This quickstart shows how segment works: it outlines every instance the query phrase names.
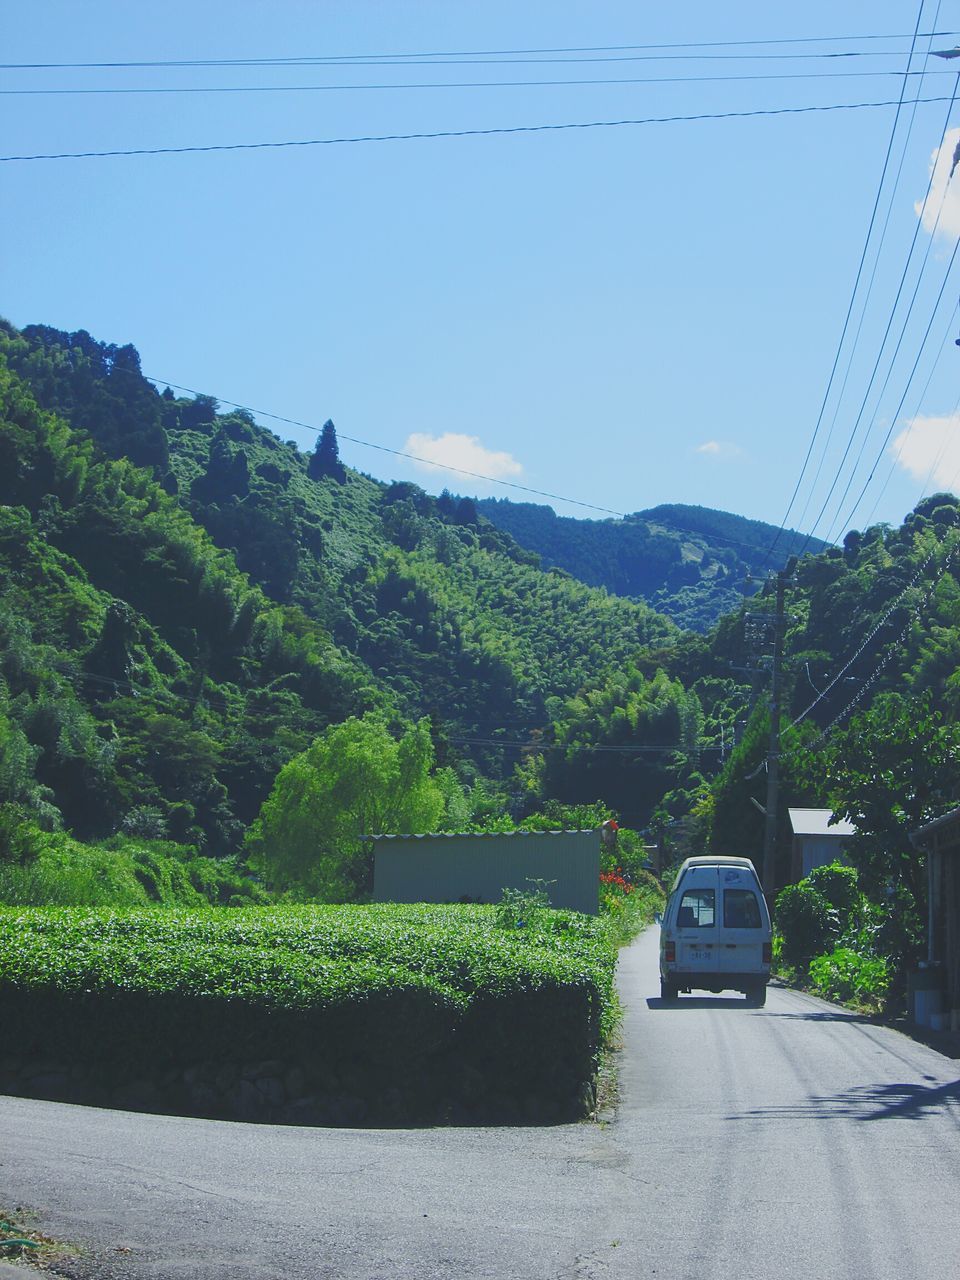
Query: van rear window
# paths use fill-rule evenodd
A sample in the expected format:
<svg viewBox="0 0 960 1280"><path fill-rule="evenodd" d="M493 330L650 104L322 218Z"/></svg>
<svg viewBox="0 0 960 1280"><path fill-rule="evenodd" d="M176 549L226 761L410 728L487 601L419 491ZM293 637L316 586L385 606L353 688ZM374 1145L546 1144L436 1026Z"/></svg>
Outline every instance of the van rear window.
<svg viewBox="0 0 960 1280"><path fill-rule="evenodd" d="M698 928L713 927L715 923L715 890L711 888L689 890L683 893L677 916L677 928Z"/></svg>
<svg viewBox="0 0 960 1280"><path fill-rule="evenodd" d="M724 894L724 928L761 928L760 910L755 894L752 890L736 889L725 889Z"/></svg>

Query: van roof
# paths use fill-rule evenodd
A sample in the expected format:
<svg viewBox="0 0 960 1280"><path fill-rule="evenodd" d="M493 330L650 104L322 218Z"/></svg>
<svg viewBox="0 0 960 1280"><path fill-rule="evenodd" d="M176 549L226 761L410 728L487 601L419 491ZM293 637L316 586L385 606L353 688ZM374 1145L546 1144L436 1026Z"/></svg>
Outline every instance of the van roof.
<svg viewBox="0 0 960 1280"><path fill-rule="evenodd" d="M681 871L689 867L702 866L729 866L749 868L753 869L754 865L750 859L730 856L718 855L716 856L700 856L687 858L681 866Z"/></svg>

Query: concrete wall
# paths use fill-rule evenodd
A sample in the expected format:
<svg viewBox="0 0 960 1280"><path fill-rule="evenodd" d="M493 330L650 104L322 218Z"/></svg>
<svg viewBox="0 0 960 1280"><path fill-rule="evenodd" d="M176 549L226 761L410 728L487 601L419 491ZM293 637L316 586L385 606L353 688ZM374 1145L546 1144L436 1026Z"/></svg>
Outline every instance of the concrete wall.
<svg viewBox="0 0 960 1280"><path fill-rule="evenodd" d="M531 890L530 880L556 881L546 886L552 906L592 914L598 913L600 841L599 831L578 832L518 833L488 835L438 835L379 837L374 840L374 902L457 902L465 898L486 903L499 902L503 888Z"/></svg>

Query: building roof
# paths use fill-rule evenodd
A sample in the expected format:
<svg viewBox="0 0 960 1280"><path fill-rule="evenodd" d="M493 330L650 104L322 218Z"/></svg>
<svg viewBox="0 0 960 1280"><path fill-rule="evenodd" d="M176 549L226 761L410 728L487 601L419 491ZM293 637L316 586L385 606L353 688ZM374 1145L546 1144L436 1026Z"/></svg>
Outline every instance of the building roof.
<svg viewBox="0 0 960 1280"><path fill-rule="evenodd" d="M955 825L960 825L960 808L955 808L926 824L913 833L911 840L915 843L924 843L927 837L937 834L943 829Z"/></svg>
<svg viewBox="0 0 960 1280"><path fill-rule="evenodd" d="M375 834L364 836L366 840L377 841L391 840L400 841L474 838L479 839L498 839L536 836L540 837L547 836L556 837L578 835L594 835L599 838L600 828L588 828L590 829L538 831L519 830L506 832L444 832L409 834Z"/></svg>
<svg viewBox="0 0 960 1280"><path fill-rule="evenodd" d="M832 823L834 815L829 808L791 808L787 809L794 834L800 836L839 837L848 837L856 834L856 828L851 822L842 819Z"/></svg>

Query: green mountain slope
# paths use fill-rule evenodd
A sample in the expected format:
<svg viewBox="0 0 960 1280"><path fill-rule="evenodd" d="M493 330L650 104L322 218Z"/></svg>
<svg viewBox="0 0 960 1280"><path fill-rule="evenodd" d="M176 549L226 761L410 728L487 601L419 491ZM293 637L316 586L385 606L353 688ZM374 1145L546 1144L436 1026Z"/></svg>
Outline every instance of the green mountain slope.
<svg viewBox="0 0 960 1280"><path fill-rule="evenodd" d="M682 631L647 605L578 582L482 515L491 505L377 481L342 467L333 448L306 456L240 412L222 413L209 397L179 399L146 384L134 349L105 347L86 335L4 327L0 337L0 798L89 837L157 828L216 854L236 849L281 766L328 725L375 710L395 724L427 714L439 757L487 796L485 813L526 812L547 802L605 802L633 824L679 817L696 804L701 840L752 851L759 828L749 797L763 799L755 772L763 746L765 631L745 615L771 608L768 583L748 606L734 583L744 566L759 568L773 532L768 527L699 508L660 507L624 522L563 521L543 509L493 503L494 512L523 513L594 554L597 574L612 544L632 551L619 564L624 580L654 596L687 577L671 607L714 611L729 592L738 605L704 634ZM791 594L783 703L795 718L826 688L806 717L812 731L828 727L858 688L865 707L876 693L930 692L949 721L959 721L960 610L954 561L926 596L923 583L960 518L955 498L939 495L923 502L898 530L879 525L799 564ZM814 802L826 790L792 775L785 760L784 784ZM736 724L750 721L745 736L731 759Z"/></svg>
<svg viewBox="0 0 960 1280"><path fill-rule="evenodd" d="M510 793L518 751L499 746L550 735L563 703L588 683L669 650L677 633L670 622L650 609L537 567L536 558L480 516L470 500L433 499L413 485L387 485L338 466L323 469L241 413L220 414L208 396L180 401L143 380L134 348L108 348L81 332L0 329L0 462L2 675L0 719L10 766L0 765L0 799L48 809L84 838L158 822L170 834L218 853L235 848L281 765L327 724L376 708L391 718L431 715L438 747L469 778L479 772Z"/></svg>
<svg viewBox="0 0 960 1280"><path fill-rule="evenodd" d="M788 530L778 537L778 530L767 524L707 508L666 504L622 519L592 520L559 516L549 507L494 498L477 502L478 510L522 545L538 553L546 566L559 566L581 580L620 595L643 600L684 627L703 632L755 590L750 578L777 569L806 542L803 536ZM824 544L814 539L807 549L814 553L823 549Z"/></svg>

